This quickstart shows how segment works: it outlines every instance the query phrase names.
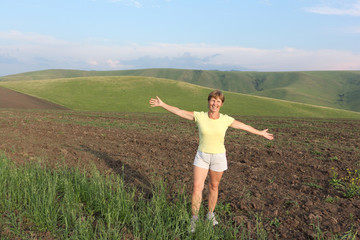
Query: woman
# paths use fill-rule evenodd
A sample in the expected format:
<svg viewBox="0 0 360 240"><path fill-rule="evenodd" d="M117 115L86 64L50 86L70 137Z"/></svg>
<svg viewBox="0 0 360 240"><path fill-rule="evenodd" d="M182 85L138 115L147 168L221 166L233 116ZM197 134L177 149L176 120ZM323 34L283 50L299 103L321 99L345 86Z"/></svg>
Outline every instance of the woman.
<svg viewBox="0 0 360 240"><path fill-rule="evenodd" d="M269 140L273 140L273 135L267 132L268 129L260 131L250 126L238 121L231 117L220 113L220 108L224 105L225 97L222 92L218 90L213 90L208 97L208 112L191 112L183 110L165 103L158 97L155 99L151 98L149 102L152 107L161 107L174 114L186 119L194 121L197 123L199 131L199 146L195 158L194 163L192 203L192 210L191 231L194 232L202 199L202 192L204 188L205 180L209 172L210 177L209 188L208 209L207 218L214 225L218 224L214 212L218 197L218 187L224 171L227 170L227 165L226 152L224 144L224 140L226 131L229 126L233 128L247 131L264 137Z"/></svg>

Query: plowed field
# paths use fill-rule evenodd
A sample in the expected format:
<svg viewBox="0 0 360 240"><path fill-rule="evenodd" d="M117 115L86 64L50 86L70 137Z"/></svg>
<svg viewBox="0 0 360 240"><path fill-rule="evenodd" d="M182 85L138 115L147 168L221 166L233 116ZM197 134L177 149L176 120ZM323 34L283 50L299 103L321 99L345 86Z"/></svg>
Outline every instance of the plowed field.
<svg viewBox="0 0 360 240"><path fill-rule="evenodd" d="M0 88L0 108L9 108L30 109L60 109L65 110L66 108L64 107L47 101L34 97L24 94L1 87Z"/></svg>
<svg viewBox="0 0 360 240"><path fill-rule="evenodd" d="M274 134L275 140L271 142L260 137L229 128L226 139L226 143L229 166L220 185L219 201L231 207L232 214L220 220L224 224L230 221L245 223L248 228L254 227L254 216L260 216L270 238L277 236L281 239L310 239L314 237L319 227L326 237L335 234L343 235L351 229L360 232L360 197L345 198L342 193L329 184L334 170L341 176L347 176L349 171L360 169L360 120L329 120L244 117L235 116L235 118L259 129L269 128L269 132ZM11 160L21 163L28 161L45 161L55 167L62 163L72 166L89 167L94 164L103 172L123 175L126 182L148 192L155 175L163 177L173 192L184 185L190 196L192 180L192 163L197 149L198 137L197 128L193 122L180 119L169 114L103 113L86 112L31 110L5 110L0 110L0 131L1 135L0 148ZM205 200L208 192L205 188L204 195Z"/></svg>

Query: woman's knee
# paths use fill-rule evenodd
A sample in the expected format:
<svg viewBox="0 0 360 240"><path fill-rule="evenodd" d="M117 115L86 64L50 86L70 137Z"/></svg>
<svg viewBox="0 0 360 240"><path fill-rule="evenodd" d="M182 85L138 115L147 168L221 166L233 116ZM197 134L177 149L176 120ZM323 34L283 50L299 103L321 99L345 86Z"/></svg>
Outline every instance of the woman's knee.
<svg viewBox="0 0 360 240"><path fill-rule="evenodd" d="M204 183L194 183L193 188L193 192L200 192L201 193L203 191L204 187Z"/></svg>
<svg viewBox="0 0 360 240"><path fill-rule="evenodd" d="M209 189L212 191L218 191L219 186L220 182L210 182L209 185Z"/></svg>

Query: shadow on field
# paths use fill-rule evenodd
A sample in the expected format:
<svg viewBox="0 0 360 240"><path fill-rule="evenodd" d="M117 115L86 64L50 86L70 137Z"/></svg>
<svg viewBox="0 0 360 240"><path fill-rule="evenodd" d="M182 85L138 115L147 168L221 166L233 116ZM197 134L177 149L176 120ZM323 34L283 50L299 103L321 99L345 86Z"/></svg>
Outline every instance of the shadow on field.
<svg viewBox="0 0 360 240"><path fill-rule="evenodd" d="M128 164L124 163L120 160L113 159L113 158L106 153L92 149L87 146L83 145L81 145L82 149L81 150L85 151L91 154L100 159L104 160L108 167L112 169L115 173L119 175L123 178L125 183L128 184L135 186L138 189L143 192L145 198L151 198L152 196L151 184L149 180L138 171L136 170Z"/></svg>

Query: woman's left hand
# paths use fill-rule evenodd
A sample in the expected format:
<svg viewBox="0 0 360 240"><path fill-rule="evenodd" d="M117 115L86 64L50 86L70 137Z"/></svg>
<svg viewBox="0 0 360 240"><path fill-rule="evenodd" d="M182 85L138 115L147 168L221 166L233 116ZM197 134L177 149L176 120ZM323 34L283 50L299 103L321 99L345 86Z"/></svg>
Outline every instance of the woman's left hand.
<svg viewBox="0 0 360 240"><path fill-rule="evenodd" d="M273 140L274 139L273 134L267 132L268 130L269 129L264 129L266 130L261 131L263 137L267 138L265 139Z"/></svg>

